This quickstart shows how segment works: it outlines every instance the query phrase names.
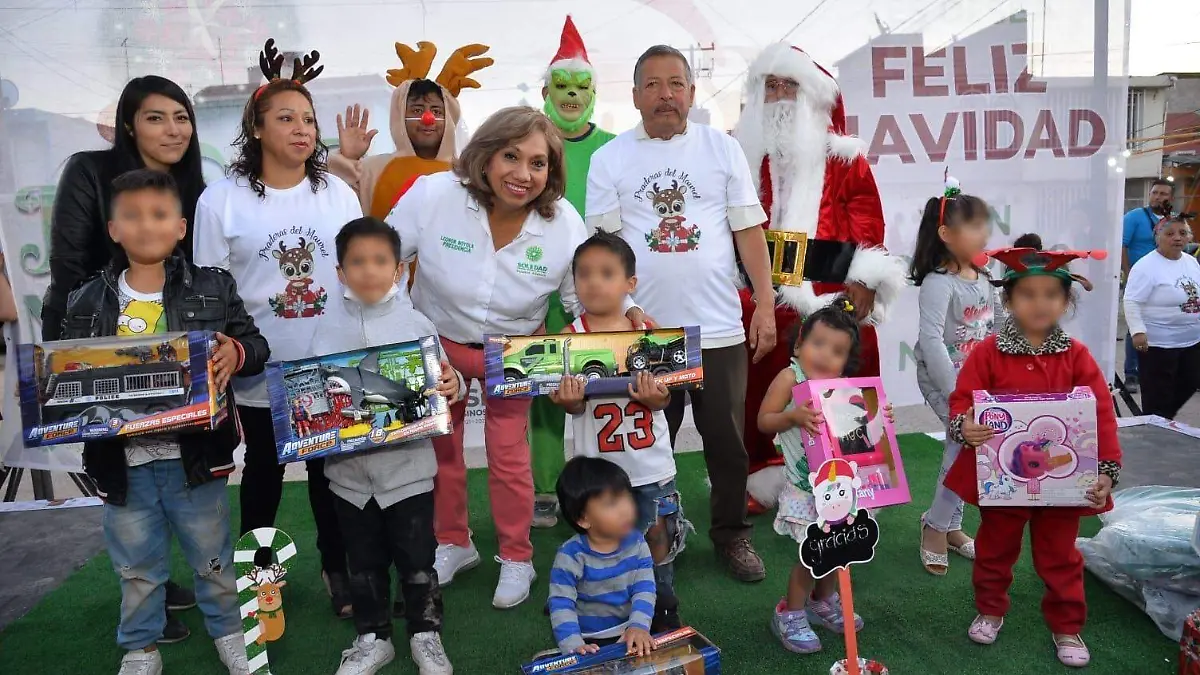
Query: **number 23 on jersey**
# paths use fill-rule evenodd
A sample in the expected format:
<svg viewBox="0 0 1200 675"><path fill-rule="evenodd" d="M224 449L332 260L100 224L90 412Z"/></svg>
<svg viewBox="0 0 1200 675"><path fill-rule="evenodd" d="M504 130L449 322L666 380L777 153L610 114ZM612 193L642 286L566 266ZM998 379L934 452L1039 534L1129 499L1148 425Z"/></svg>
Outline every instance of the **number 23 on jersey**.
<svg viewBox="0 0 1200 675"><path fill-rule="evenodd" d="M627 450L644 450L653 446L656 440L653 427L653 412L646 406L635 401L630 401L624 404L612 403L603 403L595 406L593 413L595 419L604 423L598 433L598 445L600 453L623 452Z"/></svg>

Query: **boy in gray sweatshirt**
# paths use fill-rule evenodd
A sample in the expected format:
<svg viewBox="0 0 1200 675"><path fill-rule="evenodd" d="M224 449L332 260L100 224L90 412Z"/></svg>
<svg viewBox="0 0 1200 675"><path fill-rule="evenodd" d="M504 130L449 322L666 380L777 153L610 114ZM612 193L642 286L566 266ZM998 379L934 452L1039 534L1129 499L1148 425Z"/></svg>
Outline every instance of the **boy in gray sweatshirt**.
<svg viewBox="0 0 1200 675"><path fill-rule="evenodd" d="M405 615L412 655L421 675L451 675L453 671L440 639L443 607L434 565L435 552L433 480L438 468L431 439L423 439L342 456L328 457L325 466L347 550L354 618L358 635L351 648L345 651L337 675L372 675L393 659L389 567L396 566L401 588L395 610ZM395 230L382 221L367 217L349 222L335 238L339 278L344 287L343 297L331 301L315 333L312 354L323 355L397 343L437 335L434 325L413 306L406 291L400 287L400 239ZM443 356L437 392L453 403L467 390L460 374L453 370Z"/></svg>

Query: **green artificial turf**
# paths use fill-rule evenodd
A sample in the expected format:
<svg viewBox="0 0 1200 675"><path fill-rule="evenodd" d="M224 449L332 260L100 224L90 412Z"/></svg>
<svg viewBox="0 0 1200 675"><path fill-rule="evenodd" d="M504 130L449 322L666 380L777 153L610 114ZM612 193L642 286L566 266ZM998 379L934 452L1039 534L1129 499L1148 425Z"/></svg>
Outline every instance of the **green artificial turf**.
<svg viewBox="0 0 1200 675"><path fill-rule="evenodd" d="M913 504L885 509L878 516L883 536L873 563L852 567L856 607L866 624L859 641L862 655L882 660L897 675L978 673L982 675L1062 673L1070 670L1058 664L1038 608L1043 587L1031 568L1027 546L1012 589L1013 606L997 644L986 648L970 643L965 632L974 614L969 563L954 556L948 577L938 579L922 571L917 555L918 517L930 498L941 458L941 444L923 435L902 436L903 454L914 497ZM821 631L825 652L804 656L785 652L771 634L767 623L797 556L795 543L772 532L770 515L756 519L755 542L767 565L768 579L750 586L728 578L717 563L706 535L708 520L704 465L698 453L679 456L679 482L688 514L699 530L678 562L677 584L683 618L721 647L724 674L827 673L834 659L844 656L841 640ZM539 578L532 599L514 610L499 611L489 605L496 578L494 530L487 513L485 472L470 472L472 527L485 562L445 589L445 644L458 674L519 673L519 665L537 651L553 646L542 607L547 595L546 579L556 546L571 534L566 526L533 532ZM119 603L119 587L106 554L94 558L31 611L0 634L0 674L22 675L114 673L122 654L114 642ZM334 619L320 580L312 521L304 485L287 484L277 524L295 538L300 549L285 592L286 636L270 646L272 670L279 675L332 674L354 635L352 622ZM1087 580L1090 620L1084 635L1094 655L1090 673L1135 674L1175 673L1177 649L1144 614L1089 576ZM163 647L166 674L175 675L223 673L197 609L181 614L194 634L184 643ZM397 640L397 659L381 672L415 674L405 640ZM173 579L189 579L177 551ZM1099 522L1093 519L1083 525L1086 536L1095 532ZM979 518L968 508L967 527L973 530Z"/></svg>

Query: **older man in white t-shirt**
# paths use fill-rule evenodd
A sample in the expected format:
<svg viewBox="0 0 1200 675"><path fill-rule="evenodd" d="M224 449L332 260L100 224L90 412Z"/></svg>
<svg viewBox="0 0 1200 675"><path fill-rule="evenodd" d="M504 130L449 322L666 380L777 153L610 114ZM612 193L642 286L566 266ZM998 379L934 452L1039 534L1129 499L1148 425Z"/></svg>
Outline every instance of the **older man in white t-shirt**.
<svg viewBox="0 0 1200 675"><path fill-rule="evenodd" d="M744 344L748 338L756 361L772 350L776 340L769 256L761 224L766 221L744 152L734 138L706 125L687 123L695 89L689 63L675 48L658 45L647 50L635 65L633 97L643 122L595 152L588 177L586 211L588 225L619 233L638 253L638 303L663 326L700 325L706 388L691 393L695 422L704 442L705 457L712 485L710 536L733 576L743 581L760 581L766 576L762 561L751 544L745 497L748 461L742 438L748 358ZM759 305L747 336L743 328L737 288L736 254L740 254ZM684 395L677 394L666 411L673 442L683 417Z"/></svg>

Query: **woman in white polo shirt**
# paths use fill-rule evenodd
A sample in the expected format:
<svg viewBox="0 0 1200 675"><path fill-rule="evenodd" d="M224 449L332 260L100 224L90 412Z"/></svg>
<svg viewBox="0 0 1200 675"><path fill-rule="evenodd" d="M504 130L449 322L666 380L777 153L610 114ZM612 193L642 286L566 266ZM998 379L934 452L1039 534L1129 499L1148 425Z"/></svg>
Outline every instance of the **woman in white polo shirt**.
<svg viewBox="0 0 1200 675"><path fill-rule="evenodd" d="M556 128L542 113L526 106L500 110L482 124L460 156L453 171L422 177L401 198L387 220L400 234L404 259L419 255L420 264L412 290L413 303L436 325L451 365L469 379L483 380L483 338L484 334L529 335L541 329L551 294L559 291L566 311L578 314L578 304L570 267L574 251L588 236L582 219L563 197L565 182L562 140ZM514 607L527 599L531 582L535 579L529 530L532 521L534 496L527 436L528 399L486 399L485 437L491 510L499 541L501 573L492 604L498 608ZM454 434L434 440L439 465L435 485L436 527L439 544L436 567L441 585L450 584L456 573L476 566L481 559L469 535L463 436L465 400L452 407Z"/></svg>
<svg viewBox="0 0 1200 675"><path fill-rule="evenodd" d="M1139 260L1131 269L1124 296L1125 315L1134 347L1140 355L1143 409L1146 413L1172 419L1200 386L1200 262L1183 252L1188 240L1189 226L1181 217L1161 219L1155 228L1156 249Z"/></svg>

